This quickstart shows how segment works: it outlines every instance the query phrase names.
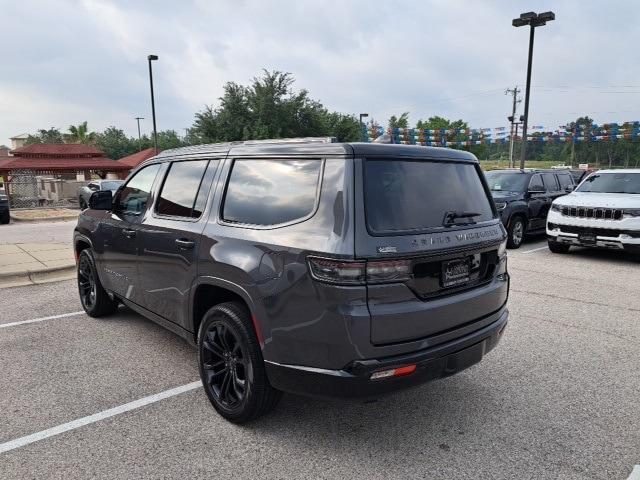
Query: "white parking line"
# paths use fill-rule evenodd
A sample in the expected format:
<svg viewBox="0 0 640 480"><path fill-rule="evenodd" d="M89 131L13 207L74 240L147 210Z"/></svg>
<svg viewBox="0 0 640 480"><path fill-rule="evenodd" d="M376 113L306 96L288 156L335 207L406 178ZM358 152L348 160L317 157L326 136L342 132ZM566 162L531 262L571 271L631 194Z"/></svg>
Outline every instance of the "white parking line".
<svg viewBox="0 0 640 480"><path fill-rule="evenodd" d="M635 465L635 466L627 480L640 480L640 465Z"/></svg>
<svg viewBox="0 0 640 480"><path fill-rule="evenodd" d="M90 424L163 400L197 388L202 385L200 381L196 381L188 384L177 387L124 404L95 414L77 419L42 431L0 444L0 454L16 449L47 438Z"/></svg>
<svg viewBox="0 0 640 480"><path fill-rule="evenodd" d="M20 325L41 322L43 321L64 318L84 314L86 313L83 311L74 312L45 317L27 320L8 323L0 324L0 328L6 328Z"/></svg>
<svg viewBox="0 0 640 480"><path fill-rule="evenodd" d="M546 249L549 247L545 245L545 246L533 249L527 251L519 252L522 254L527 254L542 250Z"/></svg>

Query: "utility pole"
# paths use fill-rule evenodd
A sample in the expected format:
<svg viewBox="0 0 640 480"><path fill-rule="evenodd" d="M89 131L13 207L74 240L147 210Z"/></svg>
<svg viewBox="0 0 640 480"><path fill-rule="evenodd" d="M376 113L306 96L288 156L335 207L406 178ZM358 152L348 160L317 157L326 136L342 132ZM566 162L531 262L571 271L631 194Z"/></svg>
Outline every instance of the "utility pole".
<svg viewBox="0 0 640 480"><path fill-rule="evenodd" d="M516 111L517 103L521 103L521 99L517 98L517 94L521 92L516 85L513 89L506 89L505 94L506 95L512 94L513 98L512 113L508 118L511 124L510 133L510 141L509 164L510 168L515 166L513 157L514 145L514 126Z"/></svg>
<svg viewBox="0 0 640 480"><path fill-rule="evenodd" d="M140 120L142 120L145 118L143 117L135 117L135 119L137 122L138 135L139 143L139 151L141 151L141 135L140 124Z"/></svg>

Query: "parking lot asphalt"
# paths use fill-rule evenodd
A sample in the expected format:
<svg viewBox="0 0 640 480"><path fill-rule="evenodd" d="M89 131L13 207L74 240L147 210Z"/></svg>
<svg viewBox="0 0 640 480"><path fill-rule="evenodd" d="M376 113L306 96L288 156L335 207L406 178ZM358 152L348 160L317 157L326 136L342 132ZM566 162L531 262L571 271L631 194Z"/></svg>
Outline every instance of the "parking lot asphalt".
<svg viewBox="0 0 640 480"><path fill-rule="evenodd" d="M273 414L248 425L236 427L218 417L200 387L0 453L0 478L9 478L410 478L563 478L626 479L640 459L640 374L640 297L638 290L640 263L635 259L606 252L575 251L568 255L551 254L538 239L510 252L509 267L512 277L510 324L501 344L484 361L460 374L366 404L319 401L287 394ZM58 317L81 310L73 280L57 283L1 290L0 296L0 452L3 444L198 380L195 349L173 334L125 308L105 319L92 319L83 314ZM6 325L45 317L49 320Z"/></svg>

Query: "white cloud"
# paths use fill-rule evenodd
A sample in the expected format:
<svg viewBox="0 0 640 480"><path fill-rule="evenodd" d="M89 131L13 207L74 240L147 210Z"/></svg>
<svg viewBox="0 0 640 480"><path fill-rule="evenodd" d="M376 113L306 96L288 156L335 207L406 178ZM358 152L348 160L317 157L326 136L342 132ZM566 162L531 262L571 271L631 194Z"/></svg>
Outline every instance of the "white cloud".
<svg viewBox="0 0 640 480"><path fill-rule="evenodd" d="M511 27L511 19L532 6L527 1L434 1L385 2L324 0L278 1L242 0L144 3L102 0L83 0L79 3L26 0L7 4L3 16L9 19L0 31L0 47L4 66L0 82L0 143L6 143L12 134L88 120L91 128L98 129L114 124L134 135L136 115L150 118L146 55L153 53L161 57L154 65L159 129L172 128L180 131L192 123L194 113L204 105L216 103L225 81L248 82L264 68L293 72L297 87L306 89L329 108L354 114L365 111L383 123L391 115L410 110L412 122L435 114L468 120L474 127L504 126L511 99L503 94L505 88L524 84L528 32ZM640 119L638 76L640 69L631 52L640 39L638 4L629 0L615 0L603 6L572 0L561 2L541 0L534 6L538 10L554 9L558 19L536 32L530 123L556 126L583 112L592 114L598 122ZM148 132L151 122L146 120L143 127Z"/></svg>

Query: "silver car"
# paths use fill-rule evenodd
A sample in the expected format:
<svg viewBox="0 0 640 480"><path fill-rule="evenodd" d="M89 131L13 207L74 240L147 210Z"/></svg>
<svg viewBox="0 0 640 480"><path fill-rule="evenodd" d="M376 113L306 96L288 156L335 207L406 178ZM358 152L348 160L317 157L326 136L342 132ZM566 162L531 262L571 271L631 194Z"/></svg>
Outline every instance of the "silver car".
<svg viewBox="0 0 640 480"><path fill-rule="evenodd" d="M87 209L89 205L89 200L92 194L97 191L111 191L114 195L118 188L123 184L124 180L114 180L111 179L107 180L94 180L82 187L78 188L78 199L80 208L83 210Z"/></svg>

